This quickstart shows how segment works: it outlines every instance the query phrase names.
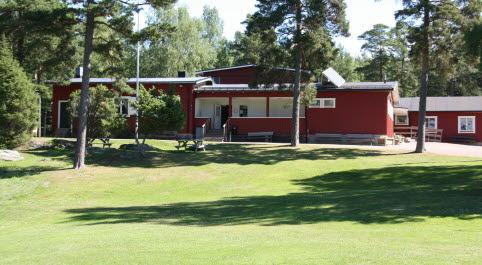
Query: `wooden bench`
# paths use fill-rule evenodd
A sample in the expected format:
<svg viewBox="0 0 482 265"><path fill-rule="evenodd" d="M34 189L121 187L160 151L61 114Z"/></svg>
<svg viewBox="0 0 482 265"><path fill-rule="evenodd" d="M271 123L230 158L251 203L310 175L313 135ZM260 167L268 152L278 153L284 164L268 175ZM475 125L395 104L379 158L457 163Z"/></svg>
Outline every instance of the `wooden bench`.
<svg viewBox="0 0 482 265"><path fill-rule="evenodd" d="M425 133L426 141L431 142L441 142L442 140L443 129L431 129L427 128Z"/></svg>
<svg viewBox="0 0 482 265"><path fill-rule="evenodd" d="M459 143L474 143L476 142L475 138L468 136L453 136L455 137L450 137L449 140L450 142Z"/></svg>
<svg viewBox="0 0 482 265"><path fill-rule="evenodd" d="M272 142L272 140L274 133L272 132L250 132L252 133L248 133L247 138L249 140L263 140L266 142Z"/></svg>

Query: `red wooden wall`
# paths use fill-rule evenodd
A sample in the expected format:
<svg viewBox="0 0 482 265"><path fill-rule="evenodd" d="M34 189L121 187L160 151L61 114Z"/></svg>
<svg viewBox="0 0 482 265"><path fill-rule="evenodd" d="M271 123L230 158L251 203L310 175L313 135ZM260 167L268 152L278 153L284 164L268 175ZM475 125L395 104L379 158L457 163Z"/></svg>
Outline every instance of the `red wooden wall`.
<svg viewBox="0 0 482 265"><path fill-rule="evenodd" d="M182 130L183 133L187 133L194 130L194 101L193 94L194 84L179 84L175 86L176 90L176 94L180 96L182 105L185 113L186 113L186 121L184 126ZM57 128L58 106L58 100L69 100L70 94L75 91L80 89L81 84L73 84L65 86L56 85L53 87L52 116L52 128L55 133ZM170 88L169 84L143 84L146 89L150 89L155 88L166 91ZM131 130L133 131L135 124L135 117L129 117L127 121ZM91 84L91 88L97 85L95 84ZM105 85L110 88L112 85ZM133 89L135 87L132 85Z"/></svg>
<svg viewBox="0 0 482 265"><path fill-rule="evenodd" d="M450 112L427 112L426 116L437 116L438 124L438 129L443 129L442 141L450 141L451 137L461 136L466 137L471 137L478 142L482 142L482 112L462 112L452 111ZM458 116L475 116L475 133L466 133L458 134ZM409 112L409 126L418 126L418 112Z"/></svg>

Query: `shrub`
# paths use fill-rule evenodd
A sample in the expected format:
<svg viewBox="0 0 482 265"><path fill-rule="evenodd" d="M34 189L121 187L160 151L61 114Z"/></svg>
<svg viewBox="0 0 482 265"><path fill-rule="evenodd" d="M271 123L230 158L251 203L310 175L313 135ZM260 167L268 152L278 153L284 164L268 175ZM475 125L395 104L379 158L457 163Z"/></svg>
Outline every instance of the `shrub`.
<svg viewBox="0 0 482 265"><path fill-rule="evenodd" d="M35 86L28 77L19 64L13 57L11 51L4 42L0 42L0 135L0 148L12 148L17 147L28 142L35 127L38 117L38 98L35 91Z"/></svg>
<svg viewBox="0 0 482 265"><path fill-rule="evenodd" d="M185 115L181 105L180 98L171 91L166 93L155 89L148 91L141 86L139 97L139 101L137 106L139 113L139 131L144 137L155 134L161 134L166 131L177 131L181 129L185 121Z"/></svg>
<svg viewBox="0 0 482 265"><path fill-rule="evenodd" d="M121 115L119 110L120 98L117 92L108 89L106 86L98 85L98 86L91 88L89 94L87 125L87 138L90 140L103 137L110 137L125 129L126 125L126 119ZM80 90L79 90L71 94L69 111L72 117L74 118L78 117L78 107L80 100Z"/></svg>

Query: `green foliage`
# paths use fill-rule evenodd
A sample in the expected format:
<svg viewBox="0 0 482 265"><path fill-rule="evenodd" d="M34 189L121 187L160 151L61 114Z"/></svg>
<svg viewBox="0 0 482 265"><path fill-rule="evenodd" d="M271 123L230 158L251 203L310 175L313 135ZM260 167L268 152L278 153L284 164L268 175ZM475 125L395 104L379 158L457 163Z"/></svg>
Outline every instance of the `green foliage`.
<svg viewBox="0 0 482 265"><path fill-rule="evenodd" d="M102 137L110 137L124 131L126 127L126 120L120 113L119 109L120 99L119 94L103 85L99 85L90 89L90 93L88 105L88 114L87 119L88 123L87 132L87 138L91 140ZM70 99L70 105L69 109L71 117L78 118L78 108L80 100L80 89L71 94Z"/></svg>
<svg viewBox="0 0 482 265"><path fill-rule="evenodd" d="M16 1L10 0L0 1L0 34L4 34L11 45L14 56L25 70L31 78L35 78L38 83L48 80L64 80L73 75L74 68L77 66L80 59L80 43L74 32L81 30L77 25L77 21L74 13L63 1L55 0L22 0Z"/></svg>
<svg viewBox="0 0 482 265"><path fill-rule="evenodd" d="M235 65L250 64L256 64L268 68L288 66L289 55L285 49L277 42L277 36L275 30L267 30L263 31L246 33L236 32L234 41L231 44L234 51Z"/></svg>
<svg viewBox="0 0 482 265"><path fill-rule="evenodd" d="M333 58L335 50L334 44L332 38L336 36L348 36L348 23L346 19L345 12L346 5L344 1L309 1L305 0L291 1L282 1L258 0L257 7L258 11L247 19L247 31L248 35L272 31L276 33L274 42L272 38L261 38L262 41L268 43L272 42L278 45L275 49L270 49L264 53L271 51L276 54L278 49L288 52L289 56L284 62L280 60L282 65L287 65L292 66L296 64L296 50L301 51L301 68L319 73L321 69L325 68ZM300 21L301 30L297 36L296 10L300 7ZM273 58L284 58L276 56Z"/></svg>
<svg viewBox="0 0 482 265"><path fill-rule="evenodd" d="M365 78L372 81L381 81L385 79L387 65L391 58L393 57L391 48L392 44L393 35L389 27L385 25L381 24L375 24L372 29L367 31L358 37L359 39L365 41L361 48L362 50L367 52L371 54L372 58L369 64L365 66L364 73L365 71Z"/></svg>
<svg viewBox="0 0 482 265"><path fill-rule="evenodd" d="M464 33L469 32L471 28L479 22L482 9L482 4L477 0L456 1L452 0L444 0L410 1L403 1L404 9L398 11L397 16L398 21L403 22L407 25L407 45L410 49L410 61L415 65L411 68L416 68L420 65L421 51L424 42L422 38L423 29L420 21L423 14L423 10L427 9L430 17L430 22L428 31L430 44L429 55L430 66L429 71L429 85L428 94L434 96L477 95L482 94L482 74L479 68L480 61L468 47L467 39Z"/></svg>
<svg viewBox="0 0 482 265"><path fill-rule="evenodd" d="M148 91L143 87L140 88L139 101L137 107L139 115L139 132L145 136L164 133L166 131L177 131L181 129L185 121L185 115L180 101L180 97L169 91L165 93L154 88Z"/></svg>
<svg viewBox="0 0 482 265"><path fill-rule="evenodd" d="M222 49L222 22L219 17L215 8L209 8L205 7L203 18L191 18L186 8L182 8L158 9L149 17L149 25L168 25L175 29L161 39L150 42L149 45L144 46L141 56L142 65L141 74L144 76L176 76L178 71L186 71L189 75L193 75L197 71L214 67L216 63L218 51Z"/></svg>
<svg viewBox="0 0 482 265"><path fill-rule="evenodd" d="M305 106L309 106L313 101L316 97L317 93L317 90L314 84L310 83L311 84L307 84L302 90L301 99L301 105Z"/></svg>
<svg viewBox="0 0 482 265"><path fill-rule="evenodd" d="M363 74L359 70L363 63L361 59L352 57L347 51L340 47L339 47L336 55L330 65L333 68L346 80L351 82L355 82L363 80Z"/></svg>
<svg viewBox="0 0 482 265"><path fill-rule="evenodd" d="M0 40L0 122L1 126L0 133L0 148L13 148L21 145L27 142L31 136L37 121L38 103L38 97L35 92L35 87L18 63L13 57L11 50L7 48L4 40Z"/></svg>
<svg viewBox="0 0 482 265"><path fill-rule="evenodd" d="M465 34L465 40L467 47L469 55L470 54L476 57L479 61L479 70L482 71L482 19L478 19L480 20L478 22L474 22L474 26L469 26Z"/></svg>

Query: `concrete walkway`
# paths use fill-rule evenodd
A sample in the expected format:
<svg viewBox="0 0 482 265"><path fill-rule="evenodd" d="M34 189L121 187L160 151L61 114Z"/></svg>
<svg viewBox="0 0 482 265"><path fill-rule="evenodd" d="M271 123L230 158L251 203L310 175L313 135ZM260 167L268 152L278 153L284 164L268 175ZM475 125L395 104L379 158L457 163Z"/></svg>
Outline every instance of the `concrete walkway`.
<svg viewBox="0 0 482 265"><path fill-rule="evenodd" d="M477 157L482 158L482 145L477 146L475 145L467 145L459 144L445 143L427 142L426 147L427 153L442 155L452 156ZM382 151L392 152L399 153L406 153L413 152L416 147L416 142L411 142L409 143L403 143L398 145L380 146L356 145L327 144L301 144L304 145L319 145L327 148L354 149L374 149ZM274 143L256 142L231 142L227 144L236 144L259 145L265 145L286 146L287 144Z"/></svg>
<svg viewBox="0 0 482 265"><path fill-rule="evenodd" d="M482 158L482 146L445 143L432 142L428 142L426 145L426 151L429 153L444 155L457 156L474 157L478 157ZM386 149L395 149L407 151L414 151L416 147L416 142L409 143L403 143L397 146L387 146Z"/></svg>

